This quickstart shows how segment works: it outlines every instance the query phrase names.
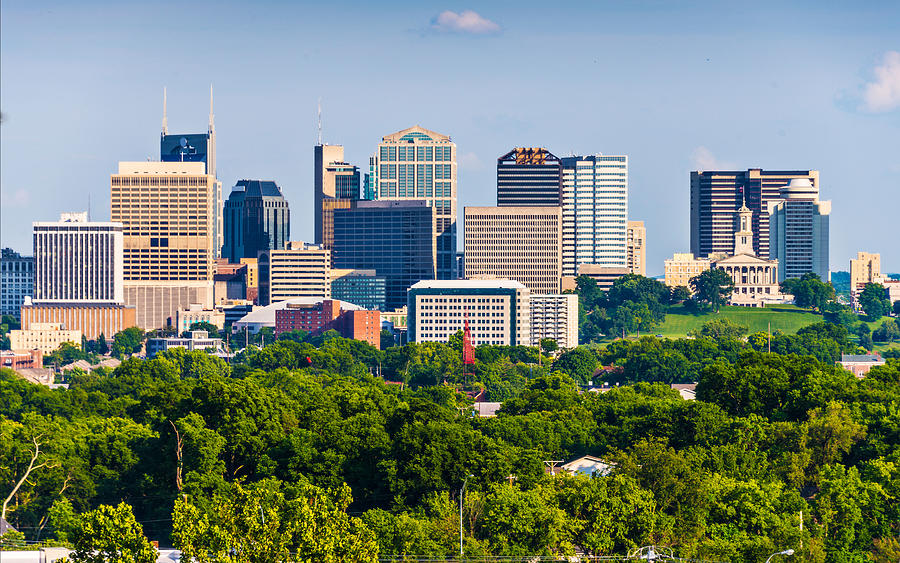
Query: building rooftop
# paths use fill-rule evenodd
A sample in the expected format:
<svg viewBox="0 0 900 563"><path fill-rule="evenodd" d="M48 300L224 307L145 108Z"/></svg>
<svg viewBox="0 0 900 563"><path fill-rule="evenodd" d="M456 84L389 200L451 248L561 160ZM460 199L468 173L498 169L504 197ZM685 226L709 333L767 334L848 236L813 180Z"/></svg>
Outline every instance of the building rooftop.
<svg viewBox="0 0 900 563"><path fill-rule="evenodd" d="M244 191L245 197L283 197L282 191L274 181L252 180L243 179L237 182L233 189L232 193Z"/></svg>
<svg viewBox="0 0 900 563"><path fill-rule="evenodd" d="M870 354L856 355L846 354L842 354L841 363L850 362L854 363L865 362L885 363L885 361L880 355L876 353Z"/></svg>
<svg viewBox="0 0 900 563"><path fill-rule="evenodd" d="M300 297L274 303L264 307L261 307L249 313L236 322L236 325L257 324L275 327L275 311L287 308L289 304L298 305L314 305L320 303L326 299L322 297ZM339 302L341 310L364 310L364 308L345 301L331 299Z"/></svg>
<svg viewBox="0 0 900 563"><path fill-rule="evenodd" d="M492 288L513 289L526 289L526 286L517 281L506 279L492 279L488 280L482 279L473 279L471 280L428 280L420 281L413 285L410 289L471 289Z"/></svg>

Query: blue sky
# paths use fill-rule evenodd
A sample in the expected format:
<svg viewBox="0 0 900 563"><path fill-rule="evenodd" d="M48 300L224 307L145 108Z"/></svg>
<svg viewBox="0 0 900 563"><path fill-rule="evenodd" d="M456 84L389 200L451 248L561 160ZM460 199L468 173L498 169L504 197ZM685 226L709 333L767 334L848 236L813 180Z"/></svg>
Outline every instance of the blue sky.
<svg viewBox="0 0 900 563"><path fill-rule="evenodd" d="M227 192L241 178L274 179L283 189L292 209L292 239L312 239L312 149L316 136L316 103L322 97L325 142L343 144L349 161L365 167L381 136L417 124L452 136L459 149L459 205L492 205L495 200L495 159L514 146L545 146L558 155L603 153L630 155L630 218L645 220L648 232L648 274L660 274L664 258L689 248L689 171L698 167L819 169L823 199L832 199L831 268L845 270L858 249L881 253L884 270L900 271L900 2L773 2L403 2L52 2L3 0L0 9L0 244L31 253L30 222L53 219L61 212L85 209L90 194L94 219L108 218L109 175L121 160L157 158L163 87L167 87L170 132L203 132L207 123L209 83L214 84L219 176Z"/></svg>

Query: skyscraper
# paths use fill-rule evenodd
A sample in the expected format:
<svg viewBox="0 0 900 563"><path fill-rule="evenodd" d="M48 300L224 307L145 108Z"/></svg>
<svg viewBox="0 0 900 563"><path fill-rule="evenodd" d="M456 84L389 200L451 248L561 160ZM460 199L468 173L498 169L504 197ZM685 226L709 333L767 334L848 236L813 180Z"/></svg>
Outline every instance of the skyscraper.
<svg viewBox="0 0 900 563"><path fill-rule="evenodd" d="M562 180L560 159L543 148L514 148L514 149L497 159L497 206L560 206L562 202Z"/></svg>
<svg viewBox="0 0 900 563"><path fill-rule="evenodd" d="M3 248L0 254L0 315L11 315L18 319L20 318L20 309L25 297L33 295L34 275L34 257L23 256L9 248Z"/></svg>
<svg viewBox="0 0 900 563"><path fill-rule="evenodd" d="M113 222L88 222L87 212L79 213L63 213L58 222L33 222L33 238L35 261L34 303L123 303L123 224Z"/></svg>
<svg viewBox="0 0 900 563"><path fill-rule="evenodd" d="M216 162L216 136L214 123L213 100L212 86L210 86L210 102L208 124L208 129L206 133L170 134L168 129L166 92L164 88L164 97L162 127L160 141L160 162L203 162L205 173L217 179ZM213 234L215 241L215 256L218 257L224 243L222 208L222 187L221 182L217 182L217 202L213 219Z"/></svg>
<svg viewBox="0 0 900 563"><path fill-rule="evenodd" d="M562 270L561 243L562 212L560 206L548 207L468 207L464 208L465 278L470 279L488 276L496 278L515 280L525 285L534 294L559 293Z"/></svg>
<svg viewBox="0 0 900 563"><path fill-rule="evenodd" d="M819 188L806 178L796 178L780 189L780 199L769 202L768 222L770 243L770 257L779 261L778 280L780 282L788 278L798 278L809 272L817 273L823 281L830 281L829 254L829 221L831 209L831 201L819 201Z"/></svg>
<svg viewBox="0 0 900 563"><path fill-rule="evenodd" d="M436 279L454 279L456 275L456 248L457 234L456 215L457 193L457 161L456 146L449 137L417 126L384 136L370 162L369 188L379 200L426 200L434 210L433 236L436 249Z"/></svg>
<svg viewBox="0 0 900 563"><path fill-rule="evenodd" d="M65 329L78 331L88 338L94 339L101 335L111 338L119 331L136 325L136 309L124 304L123 271L123 224L115 222L91 222L86 212L76 213L63 213L57 222L33 222L33 235L35 259L34 300L21 307L23 329L27 329L44 323L61 324Z"/></svg>
<svg viewBox="0 0 900 563"><path fill-rule="evenodd" d="M351 269L375 269L377 276L385 278L385 306L388 311L406 305L406 290L417 281L435 279L435 266L434 209L425 200L413 201L358 201L350 209L336 209L334 213L334 242L332 250L333 267Z"/></svg>
<svg viewBox="0 0 900 563"><path fill-rule="evenodd" d="M332 239L333 209L349 207L349 202L361 199L360 175L359 168L344 161L344 150L342 145L326 145L319 143L314 148L314 230L315 243L329 248Z"/></svg>
<svg viewBox="0 0 900 563"><path fill-rule="evenodd" d="M579 265L592 264L604 267L627 267L628 156L598 155L568 157L562 158L563 192L563 275L575 276Z"/></svg>
<svg viewBox="0 0 900 563"><path fill-rule="evenodd" d="M691 252L698 258L704 258L717 253L731 253L734 239L734 215L743 204L751 210L753 221L752 230L755 255L761 258L770 258L769 222L768 207L770 202L780 199L780 188L786 185L793 179L805 179L818 189L819 173L815 170L768 171L756 168L745 171L691 171ZM784 273L783 266L780 271Z"/></svg>
<svg viewBox="0 0 900 563"><path fill-rule="evenodd" d="M224 207L224 236L225 242L221 255L231 263L238 263L241 258L256 258L261 251L284 248L290 236L290 215L288 203L283 196L281 189L272 181L250 180L239 180L234 187Z"/></svg>
<svg viewBox="0 0 900 563"><path fill-rule="evenodd" d="M220 184L207 170L203 162L120 162L117 174L111 175L111 220L123 224L124 246L124 291L126 303L138 307L137 325L145 329L160 328L174 322L177 311L198 303L209 309L213 304L213 280L216 256L220 248L216 224L220 202Z"/></svg>

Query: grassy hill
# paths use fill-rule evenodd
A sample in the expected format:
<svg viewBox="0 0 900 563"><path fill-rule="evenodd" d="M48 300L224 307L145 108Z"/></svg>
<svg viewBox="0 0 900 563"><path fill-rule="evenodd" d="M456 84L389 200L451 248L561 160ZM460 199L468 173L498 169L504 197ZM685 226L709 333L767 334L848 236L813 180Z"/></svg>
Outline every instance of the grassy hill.
<svg viewBox="0 0 900 563"><path fill-rule="evenodd" d="M667 315L666 321L653 332L672 338L686 335L688 331L698 328L706 322L718 318L725 318L731 321L748 326L750 332L767 331L770 322L772 331L779 330L786 333L794 333L800 328L823 320L820 315L789 305L780 305L763 308L756 308L729 306L722 306L719 313L707 312L696 314L689 312L680 306L672 307Z"/></svg>

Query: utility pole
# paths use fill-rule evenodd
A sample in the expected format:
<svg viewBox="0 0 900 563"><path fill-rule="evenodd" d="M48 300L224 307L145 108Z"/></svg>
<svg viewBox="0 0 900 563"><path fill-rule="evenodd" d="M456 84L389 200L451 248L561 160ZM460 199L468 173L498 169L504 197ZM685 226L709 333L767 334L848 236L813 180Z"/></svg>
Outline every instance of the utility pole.
<svg viewBox="0 0 900 563"><path fill-rule="evenodd" d="M459 550L460 558L464 557L463 556L463 497L468 478L473 477L473 475L469 474L464 479L462 486L460 490L459 505L460 537L460 546Z"/></svg>

